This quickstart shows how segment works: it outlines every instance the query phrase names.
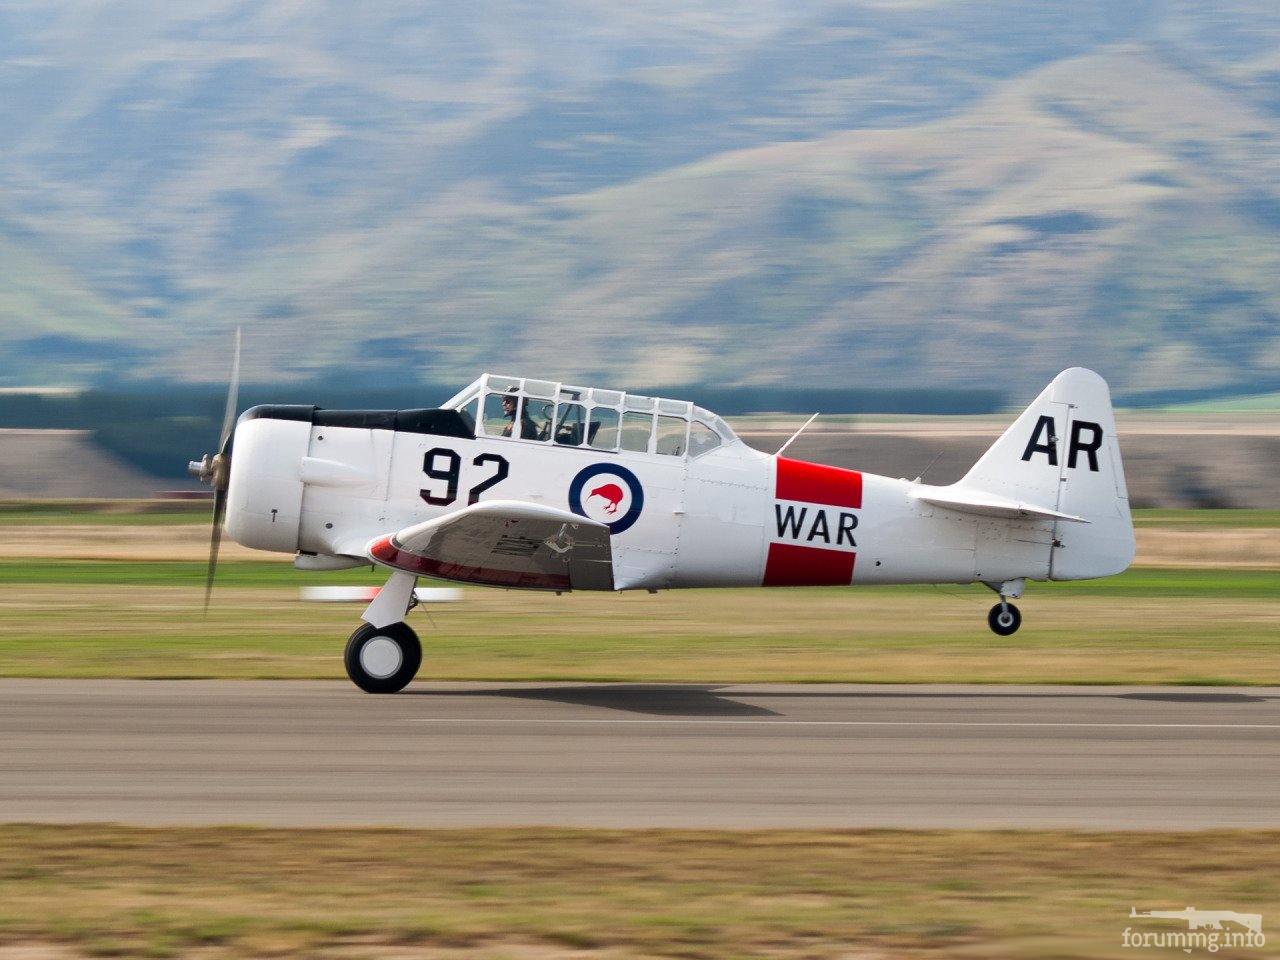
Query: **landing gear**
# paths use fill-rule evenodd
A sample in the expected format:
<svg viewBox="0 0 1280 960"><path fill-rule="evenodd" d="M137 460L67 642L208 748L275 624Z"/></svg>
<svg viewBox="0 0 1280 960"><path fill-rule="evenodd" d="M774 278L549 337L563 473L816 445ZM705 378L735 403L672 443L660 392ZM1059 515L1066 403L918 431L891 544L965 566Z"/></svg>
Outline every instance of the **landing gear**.
<svg viewBox="0 0 1280 960"><path fill-rule="evenodd" d="M421 664L422 652L417 634L403 621L383 627L376 627L368 623L363 624L349 637L344 656L344 662L349 678L361 689L369 693L395 693L404 688L415 676Z"/></svg>
<svg viewBox="0 0 1280 960"><path fill-rule="evenodd" d="M991 609L988 615L988 623L991 630L999 636L1010 636L1019 629L1022 619L1019 609L1010 602L1008 598L1020 598L1025 587L1025 577L1000 582L984 581L985 585L1000 596L1000 602Z"/></svg>
<svg viewBox="0 0 1280 960"><path fill-rule="evenodd" d="M416 604L414 592L416 577L410 573L394 571L361 616L364 622L349 638L344 655L344 662L349 678L362 690L369 693L394 693L400 691L413 679L421 665L422 653L418 635L402 620Z"/></svg>
<svg viewBox="0 0 1280 960"><path fill-rule="evenodd" d="M991 608L987 619L991 630L1001 636L1010 636L1020 628L1022 618L1019 610L1014 604L1003 601Z"/></svg>

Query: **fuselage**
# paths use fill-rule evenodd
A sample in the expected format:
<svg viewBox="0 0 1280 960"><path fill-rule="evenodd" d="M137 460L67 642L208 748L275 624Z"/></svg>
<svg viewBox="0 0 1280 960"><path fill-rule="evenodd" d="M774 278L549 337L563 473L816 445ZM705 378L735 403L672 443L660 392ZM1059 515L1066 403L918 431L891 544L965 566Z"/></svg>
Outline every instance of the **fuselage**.
<svg viewBox="0 0 1280 960"><path fill-rule="evenodd" d="M764 454L734 437L698 454L599 449L541 439L484 435L456 411L319 411L311 407L258 407L244 414L236 428L228 496L227 533L245 546L298 555L297 565L319 569L364 564L363 551L370 540L485 500L518 500L565 509L610 525L614 589L660 589L681 587L999 581L1052 578L1055 523L1000 520L933 507L918 498L927 485Z"/></svg>

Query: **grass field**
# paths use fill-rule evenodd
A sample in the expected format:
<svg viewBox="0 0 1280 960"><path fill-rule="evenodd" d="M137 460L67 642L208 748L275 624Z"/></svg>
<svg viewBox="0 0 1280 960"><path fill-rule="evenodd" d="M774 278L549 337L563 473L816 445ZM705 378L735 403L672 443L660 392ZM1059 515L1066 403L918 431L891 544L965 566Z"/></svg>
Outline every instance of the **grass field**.
<svg viewBox="0 0 1280 960"><path fill-rule="evenodd" d="M1170 931L1186 925L1129 918L1130 909L1179 909L1185 905L1280 915L1280 883L1274 878L1280 833L1081 834L1038 832L726 832L517 830L402 831L378 830L133 829L109 826L0 826L0 955L32 959L82 956L202 957L454 958L544 960L640 957L713 958L1011 958L1118 958L1135 954L1121 946L1123 930ZM1256 950L1222 950L1220 957L1265 956Z"/></svg>
<svg viewBox="0 0 1280 960"><path fill-rule="evenodd" d="M463 602L417 610L408 618L425 640L423 679L572 680L728 682L1046 682L1213 684L1280 684L1280 571L1137 570L1114 579L1076 584L1033 584L1023 602L1024 626L1013 638L996 638L984 622L995 596L982 587L914 587L712 590L647 593L552 595L476 588L464 590ZM0 562L0 676L340 678L344 639L358 622L359 604L303 604L297 598L301 583L378 583L367 570L305 575L279 563L223 563L209 618L201 617L202 564L11 561Z"/></svg>
<svg viewBox="0 0 1280 960"><path fill-rule="evenodd" d="M906 587L703 591L563 596L467 588L462 603L416 611L409 619L425 639L424 679L892 682L1280 683L1280 557L1269 531L1280 524L1280 511L1142 511L1138 534L1156 568L1138 567L1117 578L1073 584L1031 584L1023 601L1024 628L1012 638L999 639L986 630L985 615L995 598L983 587ZM301 573L272 555L231 548L219 568L215 602L207 620L201 614L206 532L188 523L172 525L167 504L92 502L57 506L55 523L30 504L0 505L0 676L341 678L341 648L359 618L359 604L302 604L296 591L306 584L378 584L382 578L365 568L332 573ZM204 522L204 504L181 505L191 523ZM167 525L131 528L159 516ZM93 523L65 522L67 516L92 517ZM109 561L77 558L97 555L118 557ZM101 525L104 514L120 521Z"/></svg>

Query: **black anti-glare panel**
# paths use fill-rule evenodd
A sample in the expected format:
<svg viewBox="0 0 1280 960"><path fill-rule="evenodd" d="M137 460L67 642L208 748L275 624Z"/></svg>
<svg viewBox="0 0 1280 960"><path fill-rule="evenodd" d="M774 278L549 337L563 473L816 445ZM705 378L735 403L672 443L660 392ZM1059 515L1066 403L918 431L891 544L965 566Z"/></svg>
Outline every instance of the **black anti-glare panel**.
<svg viewBox="0 0 1280 960"><path fill-rule="evenodd" d="M327 410L305 405L260 405L251 408L241 415L240 421L259 419L272 419L311 423L317 426L375 429L472 439L475 431L467 419L460 411L445 409L380 410Z"/></svg>

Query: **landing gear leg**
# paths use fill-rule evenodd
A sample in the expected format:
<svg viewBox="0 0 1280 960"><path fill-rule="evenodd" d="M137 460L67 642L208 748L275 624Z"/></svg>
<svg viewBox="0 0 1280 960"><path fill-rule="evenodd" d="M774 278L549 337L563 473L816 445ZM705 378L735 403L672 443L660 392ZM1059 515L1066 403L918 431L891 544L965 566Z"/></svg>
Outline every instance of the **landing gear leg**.
<svg viewBox="0 0 1280 960"><path fill-rule="evenodd" d="M402 620L415 603L414 590L417 578L411 574L398 571L392 573L387 583L363 614L364 624L351 635L346 646L344 662L349 677L360 689L370 693L395 693L402 689L413 679L421 665L421 646L417 634Z"/></svg>
<svg viewBox="0 0 1280 960"><path fill-rule="evenodd" d="M1000 602L990 609L987 619L990 629L999 636L1009 636L1017 632L1023 620L1019 609L1006 598L1011 596L1015 598L1020 597L1025 586L1025 579L1019 579L997 583L988 582L984 584L1000 595Z"/></svg>

